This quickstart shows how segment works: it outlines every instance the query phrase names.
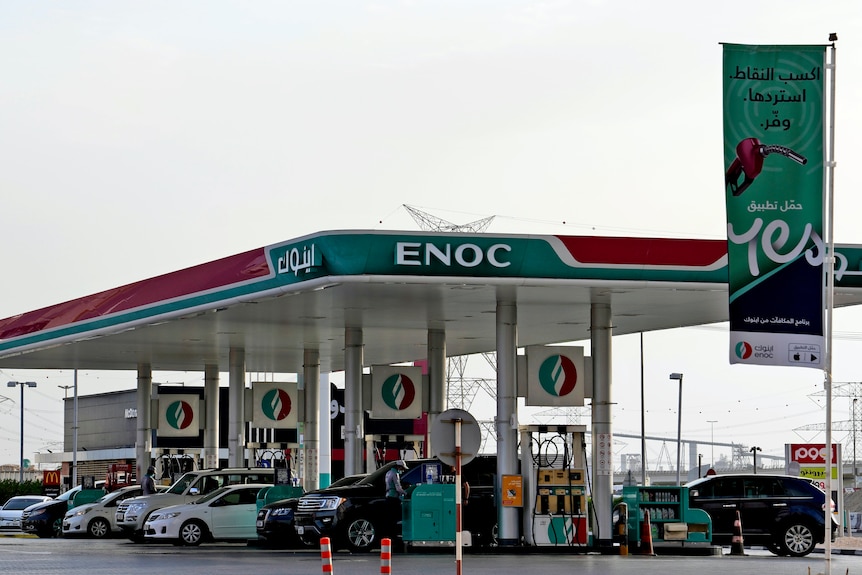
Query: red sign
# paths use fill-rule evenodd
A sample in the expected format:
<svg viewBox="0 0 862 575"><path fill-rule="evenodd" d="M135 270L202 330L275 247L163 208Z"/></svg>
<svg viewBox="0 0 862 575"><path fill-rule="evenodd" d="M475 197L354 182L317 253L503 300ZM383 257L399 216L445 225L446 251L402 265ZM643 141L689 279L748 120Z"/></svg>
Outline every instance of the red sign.
<svg viewBox="0 0 862 575"><path fill-rule="evenodd" d="M790 444L790 457L791 461L801 464L818 464L825 465L826 461L826 448L825 444ZM832 464L837 466L837 453L838 449L836 444L833 444L832 451Z"/></svg>
<svg viewBox="0 0 862 575"><path fill-rule="evenodd" d="M61 484L61 470L43 470L43 478L42 483L44 487L59 487Z"/></svg>

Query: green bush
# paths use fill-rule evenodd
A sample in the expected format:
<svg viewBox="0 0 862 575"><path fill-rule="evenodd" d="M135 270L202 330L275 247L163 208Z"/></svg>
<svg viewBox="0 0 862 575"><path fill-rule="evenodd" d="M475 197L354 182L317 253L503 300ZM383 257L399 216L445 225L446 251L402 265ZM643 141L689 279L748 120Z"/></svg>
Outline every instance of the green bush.
<svg viewBox="0 0 862 575"><path fill-rule="evenodd" d="M7 479L0 481L0 506L4 503L11 497L19 495L41 495L43 491L41 481L30 480L20 483L18 481Z"/></svg>

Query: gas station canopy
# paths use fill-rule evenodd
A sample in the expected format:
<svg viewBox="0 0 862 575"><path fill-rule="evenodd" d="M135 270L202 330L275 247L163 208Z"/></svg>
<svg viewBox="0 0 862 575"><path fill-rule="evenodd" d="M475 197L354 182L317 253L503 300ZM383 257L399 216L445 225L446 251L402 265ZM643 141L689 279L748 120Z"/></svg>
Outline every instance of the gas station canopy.
<svg viewBox="0 0 862 575"><path fill-rule="evenodd" d="M227 372L230 348L243 348L248 372L292 373L301 371L304 349L319 350L321 373L344 369L345 329L362 329L366 366L425 359L429 329L445 332L446 355L453 356L496 350L496 304L503 299L517 304L517 337L519 347L589 339L591 302L611 303L614 335L726 321L728 312L726 241L713 240L375 231L326 231L294 239L0 320L0 368L133 370L141 363L151 364L153 370L184 371L215 365ZM835 307L862 304L862 247L838 246Z"/></svg>

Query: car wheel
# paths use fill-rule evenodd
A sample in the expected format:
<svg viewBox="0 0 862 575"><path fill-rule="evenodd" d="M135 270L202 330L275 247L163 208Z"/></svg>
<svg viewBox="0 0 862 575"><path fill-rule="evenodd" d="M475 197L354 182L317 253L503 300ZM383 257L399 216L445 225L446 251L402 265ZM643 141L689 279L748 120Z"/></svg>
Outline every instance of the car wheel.
<svg viewBox="0 0 862 575"><path fill-rule="evenodd" d="M195 520L191 520L186 522L180 527L179 534L182 544L192 546L200 545L206 535L207 531L206 527L200 522Z"/></svg>
<svg viewBox="0 0 862 575"><path fill-rule="evenodd" d="M378 532L373 522L364 518L355 518L348 522L345 532L345 538L348 546L352 551L361 552L367 552L371 550L373 545L377 543Z"/></svg>
<svg viewBox="0 0 862 575"><path fill-rule="evenodd" d="M59 517L52 522L51 529L53 537L62 537L63 534L62 529L63 518Z"/></svg>
<svg viewBox="0 0 862 575"><path fill-rule="evenodd" d="M95 538L106 538L110 533L110 524L105 518L97 517L90 522L88 526L88 531L89 535Z"/></svg>
<svg viewBox="0 0 862 575"><path fill-rule="evenodd" d="M814 550L816 543L814 533L809 524L801 521L787 523L781 532L780 548L788 555L796 557L801 557L809 554Z"/></svg>

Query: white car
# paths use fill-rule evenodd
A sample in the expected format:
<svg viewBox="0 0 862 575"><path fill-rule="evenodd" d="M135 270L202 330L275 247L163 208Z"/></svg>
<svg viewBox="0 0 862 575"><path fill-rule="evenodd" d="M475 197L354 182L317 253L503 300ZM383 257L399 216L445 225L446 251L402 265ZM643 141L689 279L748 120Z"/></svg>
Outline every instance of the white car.
<svg viewBox="0 0 862 575"><path fill-rule="evenodd" d="M256 523L258 494L261 489L271 487L271 484L238 484L219 488L191 503L164 507L151 514L144 524L144 536L147 541L168 541L178 545L198 545L204 541L242 540L257 539Z"/></svg>
<svg viewBox="0 0 862 575"><path fill-rule="evenodd" d="M21 517L24 509L29 506L53 499L47 496L31 495L23 495L10 497L0 509L0 530L4 531L15 530L20 530L21 526Z"/></svg>
<svg viewBox="0 0 862 575"><path fill-rule="evenodd" d="M126 499L142 495L142 487L138 485L130 485L106 494L97 501L72 508L64 516L62 528L63 536L82 535L97 538L102 538L123 532L117 525L115 515L118 504ZM157 491L163 490L167 487L156 486Z"/></svg>

